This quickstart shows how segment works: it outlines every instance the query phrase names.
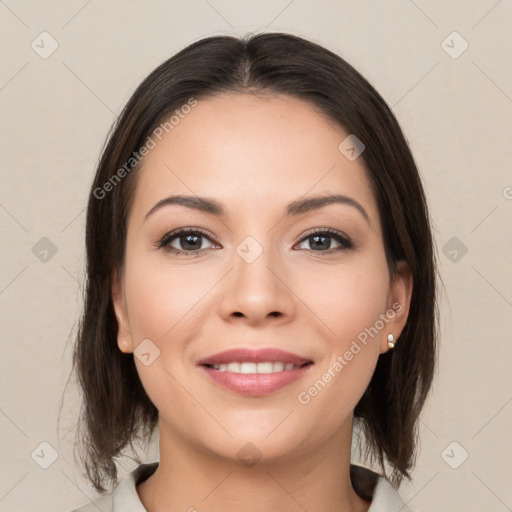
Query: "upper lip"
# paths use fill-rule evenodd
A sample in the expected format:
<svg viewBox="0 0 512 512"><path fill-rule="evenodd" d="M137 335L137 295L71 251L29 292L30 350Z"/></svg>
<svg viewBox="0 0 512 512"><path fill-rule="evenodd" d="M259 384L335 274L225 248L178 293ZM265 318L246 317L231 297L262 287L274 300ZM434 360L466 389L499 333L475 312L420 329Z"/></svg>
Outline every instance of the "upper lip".
<svg viewBox="0 0 512 512"><path fill-rule="evenodd" d="M252 362L256 363L263 362L275 362L292 363L295 365L302 365L311 361L310 359L302 357L296 354L275 348L250 349L241 347L224 351L204 358L198 361L198 365L213 365L226 364L232 362Z"/></svg>

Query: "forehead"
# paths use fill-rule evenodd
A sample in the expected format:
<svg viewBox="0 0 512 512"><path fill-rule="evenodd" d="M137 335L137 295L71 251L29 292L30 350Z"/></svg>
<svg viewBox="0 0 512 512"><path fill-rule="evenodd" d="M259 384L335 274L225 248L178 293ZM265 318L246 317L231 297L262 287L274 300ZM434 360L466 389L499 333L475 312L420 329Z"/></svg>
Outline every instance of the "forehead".
<svg viewBox="0 0 512 512"><path fill-rule="evenodd" d="M137 184L133 207L143 213L166 195L179 193L213 197L226 204L226 210L250 211L251 207L285 204L302 196L335 193L348 195L364 204L371 217L376 215L376 207L362 159L348 160L337 148L349 134L345 129L330 119L309 103L288 95L257 95L237 93L216 96L198 100L196 105L159 139L153 138L156 144L145 158Z"/></svg>

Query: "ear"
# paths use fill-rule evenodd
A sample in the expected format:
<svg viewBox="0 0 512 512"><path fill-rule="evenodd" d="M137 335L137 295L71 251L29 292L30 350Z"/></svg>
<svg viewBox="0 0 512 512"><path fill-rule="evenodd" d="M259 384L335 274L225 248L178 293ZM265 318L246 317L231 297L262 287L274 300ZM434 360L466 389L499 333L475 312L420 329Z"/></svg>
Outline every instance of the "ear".
<svg viewBox="0 0 512 512"><path fill-rule="evenodd" d="M407 262L403 260L397 263L397 269L390 282L390 290L388 300L388 309L386 314L390 320L385 326L380 345L380 354L389 350L387 336L389 333L393 335L395 344L400 343L399 338L405 326L409 313L413 287L413 279L411 270Z"/></svg>
<svg viewBox="0 0 512 512"><path fill-rule="evenodd" d="M115 269L112 276L112 283L111 292L114 310L118 325L118 329L117 344L122 353L128 353L133 352L134 348L128 318L123 284L117 269Z"/></svg>

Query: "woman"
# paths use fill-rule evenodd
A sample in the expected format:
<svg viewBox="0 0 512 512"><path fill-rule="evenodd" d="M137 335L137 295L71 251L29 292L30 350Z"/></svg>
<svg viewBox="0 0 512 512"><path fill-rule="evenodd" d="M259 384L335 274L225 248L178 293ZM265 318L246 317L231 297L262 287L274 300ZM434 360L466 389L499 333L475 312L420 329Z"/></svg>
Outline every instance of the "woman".
<svg viewBox="0 0 512 512"><path fill-rule="evenodd" d="M418 170L395 117L375 89L342 58L314 43L288 34L266 33L241 39L225 36L208 37L192 44L156 68L136 90L114 126L99 163L89 199L86 232L88 281L73 363L84 395L78 443L86 474L98 492L107 492L107 485L118 483L115 460L138 440L146 441L158 425L160 461L141 465L97 501L102 510L295 511L409 511L396 489L413 467L418 419L431 385L435 365L437 326L436 269L429 215ZM351 444L361 433L360 454L380 467L379 473L351 462Z"/></svg>

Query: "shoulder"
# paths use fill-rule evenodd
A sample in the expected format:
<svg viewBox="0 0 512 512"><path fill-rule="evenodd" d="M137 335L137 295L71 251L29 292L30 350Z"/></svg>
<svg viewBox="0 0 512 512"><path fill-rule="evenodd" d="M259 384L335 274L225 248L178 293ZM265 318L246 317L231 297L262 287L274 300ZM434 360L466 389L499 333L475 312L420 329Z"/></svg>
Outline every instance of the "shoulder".
<svg viewBox="0 0 512 512"><path fill-rule="evenodd" d="M136 488L138 484L148 478L155 471L158 466L158 462L146 464L141 464L121 480L111 493L103 495L83 506L71 512L98 512L99 509L103 512L124 512L128 510L131 512L147 512L140 500Z"/></svg>
<svg viewBox="0 0 512 512"><path fill-rule="evenodd" d="M363 466L352 464L350 469L352 484L357 493L363 498L372 502L367 512L414 512L404 501L396 489L381 475Z"/></svg>

